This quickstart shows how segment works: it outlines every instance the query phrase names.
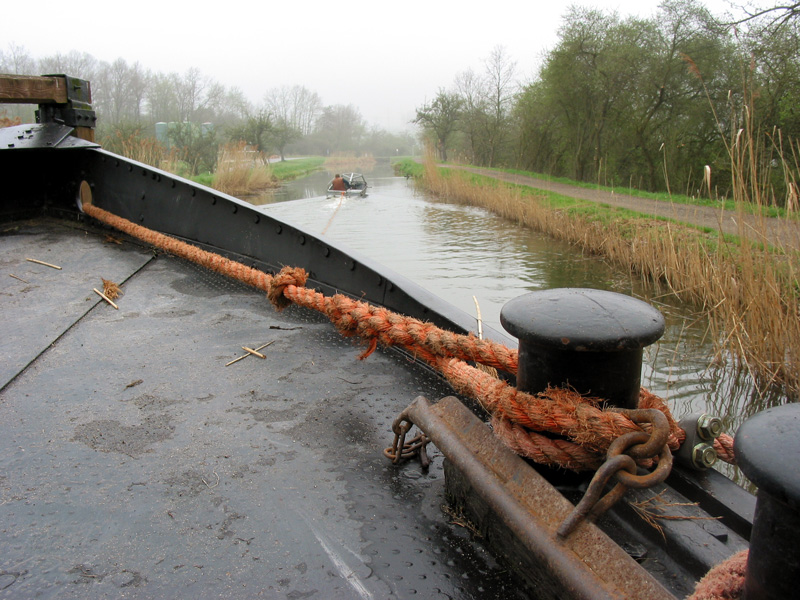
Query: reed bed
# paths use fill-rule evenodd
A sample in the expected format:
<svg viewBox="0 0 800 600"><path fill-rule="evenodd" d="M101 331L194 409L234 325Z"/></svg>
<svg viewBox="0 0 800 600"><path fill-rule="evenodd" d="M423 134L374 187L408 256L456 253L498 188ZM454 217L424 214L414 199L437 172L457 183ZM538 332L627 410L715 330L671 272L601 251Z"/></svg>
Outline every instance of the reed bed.
<svg viewBox="0 0 800 600"><path fill-rule="evenodd" d="M102 138L101 143L105 149L120 155L145 164L177 174L181 171L181 166L184 156L176 149L168 149L155 138L141 135L141 129L134 129L126 132L119 129Z"/></svg>
<svg viewBox="0 0 800 600"><path fill-rule="evenodd" d="M800 320L798 310L798 269L800 262L797 255L780 248L767 248L761 242L765 232L754 232L743 227L737 239L666 221L656 220L613 209L599 210L575 204L554 206L548 197L533 195L526 189L483 179L457 171L440 171L431 156L425 162L424 186L433 194L447 201L482 207L519 224L574 244L584 250L601 255L640 274L644 278L665 283L676 296L701 307L708 316L716 351L714 361L721 363L730 358L740 367L749 371L755 383L764 391L771 385L780 384L789 397L797 399L800 388ZM740 186L751 183L750 179L742 177ZM743 163L749 158L743 155L735 157Z"/></svg>
<svg viewBox="0 0 800 600"><path fill-rule="evenodd" d="M348 172L357 169L362 172L372 170L376 162L375 158L370 154L359 156L354 154L342 153L336 153L326 159L323 166L329 171Z"/></svg>
<svg viewBox="0 0 800 600"><path fill-rule="evenodd" d="M21 118L18 117L12 118L3 115L0 119L0 128L5 128L20 125L21 123Z"/></svg>
<svg viewBox="0 0 800 600"><path fill-rule="evenodd" d="M254 194L269 188L277 187L278 183L272 172L269 162L263 153L248 150L244 142L226 144L220 147L217 164L217 169L212 181L212 187L220 191L231 195L244 196Z"/></svg>

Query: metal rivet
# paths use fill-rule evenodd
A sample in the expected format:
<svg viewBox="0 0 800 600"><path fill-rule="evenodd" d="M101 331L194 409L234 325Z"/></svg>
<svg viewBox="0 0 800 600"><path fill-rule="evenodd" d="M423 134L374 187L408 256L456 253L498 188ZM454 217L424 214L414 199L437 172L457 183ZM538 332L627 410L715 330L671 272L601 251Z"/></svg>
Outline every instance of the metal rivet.
<svg viewBox="0 0 800 600"><path fill-rule="evenodd" d="M260 215L256 214L254 217L254 220L255 224L261 223L260 222Z"/></svg>
<svg viewBox="0 0 800 600"><path fill-rule="evenodd" d="M301 235L299 239L300 244L303 245L306 243L306 237L303 235Z"/></svg>
<svg viewBox="0 0 800 600"><path fill-rule="evenodd" d="M331 252L330 248L326 247L324 250L324 255L325 257L329 257L331 253Z"/></svg>
<svg viewBox="0 0 800 600"><path fill-rule="evenodd" d="M232 210L233 214L236 214L238 211L238 205L233 204Z"/></svg>
<svg viewBox="0 0 800 600"><path fill-rule="evenodd" d="M276 232L277 234L281 234L282 232L282 228L279 224L276 228Z"/></svg>

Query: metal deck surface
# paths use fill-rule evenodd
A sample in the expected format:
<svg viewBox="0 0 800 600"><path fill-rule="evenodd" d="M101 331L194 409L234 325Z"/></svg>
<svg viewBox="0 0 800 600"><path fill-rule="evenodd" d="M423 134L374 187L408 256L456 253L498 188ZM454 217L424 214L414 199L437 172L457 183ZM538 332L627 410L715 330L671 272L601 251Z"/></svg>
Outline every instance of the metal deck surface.
<svg viewBox="0 0 800 600"><path fill-rule="evenodd" d="M396 468L381 453L392 441L390 427L394 417L420 393L433 400L452 393L439 379L398 353L379 350L363 362L356 359L364 348L340 336L324 317L295 307L278 314L260 292L124 239L122 246L105 240L105 233L84 225L45 219L3 225L0 236L2 320L0 343L0 598L523 598L514 580L444 510L442 457L435 449L428 474L415 463ZM116 311L91 290L102 286L101 277L121 284L124 294ZM266 344L266 361L252 356L226 367L245 347ZM31 257L64 267L60 271L25 260Z"/></svg>

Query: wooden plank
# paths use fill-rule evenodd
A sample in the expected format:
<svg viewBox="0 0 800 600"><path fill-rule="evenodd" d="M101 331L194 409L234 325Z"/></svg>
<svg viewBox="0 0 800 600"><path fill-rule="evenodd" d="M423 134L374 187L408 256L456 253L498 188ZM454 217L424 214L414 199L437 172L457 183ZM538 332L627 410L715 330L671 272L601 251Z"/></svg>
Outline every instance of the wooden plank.
<svg viewBox="0 0 800 600"><path fill-rule="evenodd" d="M43 77L1 74L0 79L0 103L40 104L57 103L67 103L67 91L65 79L61 77Z"/></svg>
<svg viewBox="0 0 800 600"><path fill-rule="evenodd" d="M94 128L90 127L76 127L72 135L78 138L91 142L95 142L95 132Z"/></svg>

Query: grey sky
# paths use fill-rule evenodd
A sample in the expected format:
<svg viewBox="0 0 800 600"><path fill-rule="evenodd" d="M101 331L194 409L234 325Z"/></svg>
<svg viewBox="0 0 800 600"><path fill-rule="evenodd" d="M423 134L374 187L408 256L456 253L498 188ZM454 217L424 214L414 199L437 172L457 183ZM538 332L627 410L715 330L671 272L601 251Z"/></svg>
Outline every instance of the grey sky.
<svg viewBox="0 0 800 600"><path fill-rule="evenodd" d="M34 58L77 50L109 63L120 57L154 71L183 73L192 66L227 87L239 87L251 102L258 103L269 88L300 84L319 94L324 104L354 104L369 123L394 130L405 128L416 107L433 97L439 87L449 87L457 74L470 68L479 72L494 47L504 46L509 57L517 63L517 79L524 82L535 74L544 51L553 46L568 4L556 1L508 0L444 2L437 0L300 1L292 2L225 0L214 2L183 2L145 0L98 2L83 10L79 6L44 0L34 3L15 3L2 9L6 25L0 49L6 50L8 43L24 46ZM619 11L619 15L653 15L660 0L585 0L574 4ZM717 16L730 9L727 0L700 0Z"/></svg>

